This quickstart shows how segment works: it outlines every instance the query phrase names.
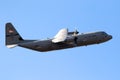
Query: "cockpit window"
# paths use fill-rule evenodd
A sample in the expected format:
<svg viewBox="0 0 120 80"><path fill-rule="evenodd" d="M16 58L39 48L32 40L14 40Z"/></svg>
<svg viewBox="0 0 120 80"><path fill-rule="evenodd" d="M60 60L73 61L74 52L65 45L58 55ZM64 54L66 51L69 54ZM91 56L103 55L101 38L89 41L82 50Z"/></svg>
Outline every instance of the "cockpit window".
<svg viewBox="0 0 120 80"><path fill-rule="evenodd" d="M102 35L106 38L108 35L106 32L101 32Z"/></svg>
<svg viewBox="0 0 120 80"><path fill-rule="evenodd" d="M100 33L103 35L107 35L108 34L104 32Z"/></svg>

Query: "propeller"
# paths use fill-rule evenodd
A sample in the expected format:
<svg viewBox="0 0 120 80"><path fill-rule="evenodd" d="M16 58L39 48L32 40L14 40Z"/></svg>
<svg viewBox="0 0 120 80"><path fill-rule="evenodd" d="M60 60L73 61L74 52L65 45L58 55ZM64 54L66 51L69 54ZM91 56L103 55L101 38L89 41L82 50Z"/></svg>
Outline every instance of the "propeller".
<svg viewBox="0 0 120 80"><path fill-rule="evenodd" d="M79 33L77 29L75 29L74 34L78 34Z"/></svg>
<svg viewBox="0 0 120 80"><path fill-rule="evenodd" d="M76 28L75 31L71 32L68 32L69 35L77 35L79 33Z"/></svg>

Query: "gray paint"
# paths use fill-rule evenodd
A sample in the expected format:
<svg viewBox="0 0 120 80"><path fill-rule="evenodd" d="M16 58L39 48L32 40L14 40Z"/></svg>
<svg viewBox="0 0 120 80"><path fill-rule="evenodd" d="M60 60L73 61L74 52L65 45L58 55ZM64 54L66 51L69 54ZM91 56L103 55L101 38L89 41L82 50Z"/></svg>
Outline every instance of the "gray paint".
<svg viewBox="0 0 120 80"><path fill-rule="evenodd" d="M24 42L26 43L20 43L18 46L24 47L30 49L39 51L43 52L47 51L56 50L70 48L76 47L89 45L93 44L97 44L108 41L109 40L113 37L112 36L107 34L104 32L97 32L93 33L85 34L81 34L77 36L76 35L77 39L77 43L76 44L74 39L76 37L73 36L72 36L68 38L67 39L66 41L58 43L52 43L52 41L50 40L36 41L26 42L28 43Z"/></svg>
<svg viewBox="0 0 120 80"><path fill-rule="evenodd" d="M52 39L44 40L24 40L18 33L14 28L12 24L11 23L7 23L6 26L6 45L8 45L17 44L18 46L34 50L44 52L48 51L57 50L63 49L76 47L89 45L93 44L97 44L108 41L109 40L113 38L111 37L113 36L109 35L103 31L96 32L90 33L78 34L75 36L71 36L73 35L68 36L66 40L63 42L58 43L54 43L53 44ZM11 29L15 32L10 31L12 32L10 33L8 32L10 28Z"/></svg>

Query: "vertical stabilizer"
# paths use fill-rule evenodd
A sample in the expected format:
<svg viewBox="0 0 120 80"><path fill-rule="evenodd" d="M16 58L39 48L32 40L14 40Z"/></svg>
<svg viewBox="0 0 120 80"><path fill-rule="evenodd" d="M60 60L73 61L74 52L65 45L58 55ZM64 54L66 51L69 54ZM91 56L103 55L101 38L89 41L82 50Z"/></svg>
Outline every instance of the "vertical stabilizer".
<svg viewBox="0 0 120 80"><path fill-rule="evenodd" d="M21 42L22 40L23 42L23 39L19 34L11 23L6 23L6 32L5 30L6 34L6 45L9 49L10 48L17 46L17 44Z"/></svg>

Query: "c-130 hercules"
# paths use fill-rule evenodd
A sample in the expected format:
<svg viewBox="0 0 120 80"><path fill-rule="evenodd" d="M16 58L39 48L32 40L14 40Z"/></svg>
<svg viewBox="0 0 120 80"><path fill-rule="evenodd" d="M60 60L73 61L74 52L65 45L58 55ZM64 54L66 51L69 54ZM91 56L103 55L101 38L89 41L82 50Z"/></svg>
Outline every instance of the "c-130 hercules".
<svg viewBox="0 0 120 80"><path fill-rule="evenodd" d="M12 48L16 46L18 46L34 50L42 52L45 52L54 50L58 50L63 49L76 47L80 46L84 46L93 44L97 44L108 41L108 40L112 39L112 36L107 34L106 32L102 31L88 33L84 33L78 34L79 32L77 30L73 32L68 32L68 29L62 29L58 32L54 38L46 40L24 40L19 34L11 23L6 23L6 45L8 48Z"/></svg>

